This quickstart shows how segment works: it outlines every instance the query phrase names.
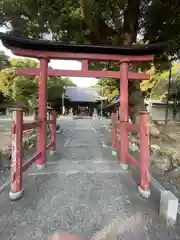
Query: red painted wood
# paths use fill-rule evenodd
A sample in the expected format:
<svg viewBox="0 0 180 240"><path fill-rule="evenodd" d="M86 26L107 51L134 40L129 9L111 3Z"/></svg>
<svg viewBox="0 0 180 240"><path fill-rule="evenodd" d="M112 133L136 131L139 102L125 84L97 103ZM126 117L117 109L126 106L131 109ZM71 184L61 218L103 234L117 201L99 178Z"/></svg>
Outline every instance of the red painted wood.
<svg viewBox="0 0 180 240"><path fill-rule="evenodd" d="M120 122L120 143L119 147L120 155L120 163L123 164L127 164L128 147L128 132L126 128L126 123L124 122Z"/></svg>
<svg viewBox="0 0 180 240"><path fill-rule="evenodd" d="M14 164L12 168L12 175L11 179L12 191L19 191L22 187L22 168L24 172L35 160L40 165L44 165L46 160L46 149L51 147L54 150L56 143L56 125L55 118L51 121L48 122L52 124L51 141L47 146L47 109L46 105L47 99L47 76L60 76L93 77L110 77L120 79L120 144L117 142L116 129L112 126L112 148L120 148L120 160L121 164L127 164L127 160L138 167L138 164L133 157L128 154L128 131L140 131L140 158L139 162L140 174L140 188L143 190L149 190L149 137L148 112L142 112L140 119L140 126L134 125L130 125L128 122L128 79L137 79L142 80L149 79L149 75L144 73L134 73L128 72L128 62L139 62L153 60L153 55L143 56L122 56L114 54L90 54L63 52L38 51L23 49L17 49L13 48L12 51L15 55L40 58L40 69L17 69L16 74L28 76L40 76L39 87L39 120L40 122L38 136L38 153L25 164L21 169L22 159L22 149L21 142L22 144L23 123L22 116L16 119L16 127L14 127L16 138L14 139L15 145L12 163ZM48 59L67 59L82 60L82 70L58 70L48 69ZM88 71L88 60L99 61L120 61L120 72L106 71ZM29 128L32 124L24 125L25 130Z"/></svg>
<svg viewBox="0 0 180 240"><path fill-rule="evenodd" d="M52 69L48 69L48 76L56 76L83 77L96 77L94 78L110 77L119 79L120 77L120 72L110 71L91 71L86 69L78 70L66 70ZM20 69L16 69L16 74L26 76L39 76L40 72L39 68L18 68ZM129 72L128 75L128 79L147 80L150 78L150 75L145 73L133 73Z"/></svg>
<svg viewBox="0 0 180 240"><path fill-rule="evenodd" d="M11 192L13 193L17 193L21 191L22 189L22 148L23 130L23 111L21 110L17 110L15 111L16 115L15 124L16 125L14 134L12 134L12 149L11 168ZM14 123L13 124L14 126Z"/></svg>
<svg viewBox="0 0 180 240"><path fill-rule="evenodd" d="M22 169L23 172L27 170L29 167L30 166L36 161L37 161L37 159L41 157L41 153L37 153L25 163L23 164Z"/></svg>
<svg viewBox="0 0 180 240"><path fill-rule="evenodd" d="M128 63L126 62L122 62L120 65L120 121L123 122L128 122Z"/></svg>
<svg viewBox="0 0 180 240"><path fill-rule="evenodd" d="M40 127L38 129L38 137L37 146L38 152L41 152L41 157L37 159L36 163L39 165L44 165L46 161L46 154L47 134L47 94L47 90L48 66L48 59L43 57L41 58L40 59L40 70L39 89L39 93L38 106L39 104L38 111L38 115L39 119L37 120L41 121Z"/></svg>
<svg viewBox="0 0 180 240"><path fill-rule="evenodd" d="M56 111L52 111L52 118L51 133L51 140L52 144L51 149L53 151L55 151L56 147L56 125L57 115Z"/></svg>
<svg viewBox="0 0 180 240"><path fill-rule="evenodd" d="M82 60L82 71L88 71L88 60L84 59L86 60Z"/></svg>
<svg viewBox="0 0 180 240"><path fill-rule="evenodd" d="M128 63L126 62L121 62L120 65L120 74L121 72L120 81L120 163L123 164L127 164L128 148L128 132L126 128L126 126L128 122Z"/></svg>
<svg viewBox="0 0 180 240"><path fill-rule="evenodd" d="M39 121L33 121L35 122L28 123L24 123L23 125L23 129L24 131L36 128L40 126L41 122Z"/></svg>
<svg viewBox="0 0 180 240"><path fill-rule="evenodd" d="M139 130L139 124L133 124L127 123L126 126L128 132L138 132Z"/></svg>
<svg viewBox="0 0 180 240"><path fill-rule="evenodd" d="M112 113L111 115L112 125L112 149L115 150L116 150L117 144L117 136L115 123L116 121L116 113Z"/></svg>
<svg viewBox="0 0 180 240"><path fill-rule="evenodd" d="M11 129L11 133L13 136L16 132L16 122L14 121L12 121Z"/></svg>
<svg viewBox="0 0 180 240"><path fill-rule="evenodd" d="M139 168L139 164L138 163L132 156L128 154L127 158L128 160L128 162L132 163L134 165Z"/></svg>
<svg viewBox="0 0 180 240"><path fill-rule="evenodd" d="M149 61L153 60L154 56L153 55L139 56L126 56L107 54L95 54L79 53L59 52L52 52L44 51L46 52L32 50L11 48L13 54L21 56L29 57L33 57L36 58L43 55L44 56L51 59L51 58L58 59L82 60L83 59L95 60L99 60L120 61L138 62L145 61Z"/></svg>
<svg viewBox="0 0 180 240"><path fill-rule="evenodd" d="M117 142L116 147L118 149L120 149L120 143Z"/></svg>
<svg viewBox="0 0 180 240"><path fill-rule="evenodd" d="M141 112L140 115L140 156L139 154L140 158L140 188L145 191L148 190L149 190L150 185L149 182L149 116L148 112Z"/></svg>

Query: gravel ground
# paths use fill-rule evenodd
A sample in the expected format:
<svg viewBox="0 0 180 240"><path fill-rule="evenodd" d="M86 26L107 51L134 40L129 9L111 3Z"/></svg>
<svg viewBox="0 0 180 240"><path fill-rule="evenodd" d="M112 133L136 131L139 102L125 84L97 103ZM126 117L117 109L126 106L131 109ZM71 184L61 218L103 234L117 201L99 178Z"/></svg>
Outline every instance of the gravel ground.
<svg viewBox="0 0 180 240"><path fill-rule="evenodd" d="M119 239L137 239L141 240L150 239L154 240L159 239L180 239L180 226L178 221L176 228L166 229L164 223L158 217L157 205L154 202L142 200L137 193L137 186L128 173L125 173L120 170L117 158L111 156L111 149L103 147L103 143L108 144L109 140L103 130L103 126L104 122L88 120L67 120L61 123L61 128L65 129L61 135L57 135L57 154L52 157L48 157L47 168L39 172L33 165L24 176L24 185L25 193L23 198L16 202L11 202L8 198L8 187L0 195L0 239L3 240L36 240L45 239L53 232L59 230L67 230L90 239L101 229L116 220L118 223L114 231Z"/></svg>

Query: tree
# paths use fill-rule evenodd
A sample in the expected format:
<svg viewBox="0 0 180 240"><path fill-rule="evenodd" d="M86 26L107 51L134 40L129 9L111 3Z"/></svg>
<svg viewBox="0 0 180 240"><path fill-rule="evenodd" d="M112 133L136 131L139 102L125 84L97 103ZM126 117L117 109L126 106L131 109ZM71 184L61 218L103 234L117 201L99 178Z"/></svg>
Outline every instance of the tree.
<svg viewBox="0 0 180 240"><path fill-rule="evenodd" d="M68 86L75 86L75 85L69 78L53 77L49 77L48 84L48 102L49 102L52 104L50 105L55 104L58 102L59 102L60 98L62 97L62 93L65 92L65 88L63 87Z"/></svg>
<svg viewBox="0 0 180 240"><path fill-rule="evenodd" d="M173 114L173 118L175 118L178 112L180 112L180 74L177 79L173 79L172 83L171 84L170 92L169 96L169 100L172 101Z"/></svg>
<svg viewBox="0 0 180 240"><path fill-rule="evenodd" d="M72 0L68 1L64 0L61 1L57 0L52 1L48 0L41 1L35 0L19 0L18 5L16 0L9 0L4 2L2 24L11 22L12 28L12 33L21 36L27 36L35 38L44 38L47 34L51 34L53 40L60 40L65 42L78 43L106 44L115 45L137 44L139 35L143 42L148 42L169 41L169 47L167 48L163 59L167 60L167 55L179 57L180 35L180 6L178 0L117 0L111 0L105 1L99 0L95 1L91 0ZM139 111L144 109L144 103L141 92L140 85L140 81L129 81L129 100L131 104L130 115L132 120L135 121Z"/></svg>
<svg viewBox="0 0 180 240"><path fill-rule="evenodd" d="M19 106L26 107L34 106L33 102L32 104L33 99L36 99L36 90L37 78L33 77L29 77L17 76L15 73L15 68L20 67L37 67L38 63L32 60L28 59L11 59L8 67L1 70L0 73L0 77L1 79L0 84L0 88L3 94L13 102L16 102Z"/></svg>
<svg viewBox="0 0 180 240"><path fill-rule="evenodd" d="M2 69L6 67L9 66L9 60L7 56L5 55L3 51L0 51L0 72L1 70ZM2 102L3 102L5 98L3 94L1 88L0 90L0 104L2 104ZM0 75L1 77L1 73Z"/></svg>
<svg viewBox="0 0 180 240"><path fill-rule="evenodd" d="M169 70L164 71L161 73L157 74L154 67L152 67L150 71L151 73L151 79L147 81L147 80L142 81L141 86L141 90L146 93L146 96L151 99L160 100L165 100L167 99L168 87L169 74ZM180 63L173 63L172 67L171 84L170 90L170 94L174 96L174 100L179 98L177 91L179 82L180 74Z"/></svg>
<svg viewBox="0 0 180 240"><path fill-rule="evenodd" d="M30 59L19 59L13 58L15 59L11 59L9 67L1 70L0 73L0 88L3 94L7 97L13 102L20 106L28 109L32 111L36 109L37 105L37 101L38 97L37 92L39 78L37 77L31 77L17 76L15 73L15 69L19 67L37 67L39 66L38 62L34 61ZM74 85L71 80L67 78L55 77L49 77L48 82L48 102L53 103L59 101L64 90L64 86L69 86Z"/></svg>
<svg viewBox="0 0 180 240"><path fill-rule="evenodd" d="M63 86L72 86L76 87L76 84L73 83L72 80L68 79L70 78L65 77L64 78L60 78L63 84Z"/></svg>
<svg viewBox="0 0 180 240"><path fill-rule="evenodd" d="M96 85L97 89L99 89L99 92L101 96L106 97L107 97L108 100L110 100L114 97L119 94L119 81L118 81L115 79L105 78L103 78L99 80Z"/></svg>

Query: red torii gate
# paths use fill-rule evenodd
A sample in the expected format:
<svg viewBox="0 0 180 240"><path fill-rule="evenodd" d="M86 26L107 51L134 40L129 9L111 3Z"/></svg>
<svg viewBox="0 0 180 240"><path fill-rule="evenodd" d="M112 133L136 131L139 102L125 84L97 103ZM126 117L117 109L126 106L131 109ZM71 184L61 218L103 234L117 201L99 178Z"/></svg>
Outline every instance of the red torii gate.
<svg viewBox="0 0 180 240"><path fill-rule="evenodd" d="M0 38L4 46L8 48L16 55L34 58L38 58L40 62L40 68L20 68L16 70L17 75L30 76L39 76L39 102L38 100L39 106L38 117L39 123L38 130L39 128L37 147L40 154L36 161L37 166L40 168L44 167L46 160L47 131L46 127L47 121L46 117L47 113L47 108L46 104L47 100L47 82L48 76L63 76L86 77L110 77L120 79L120 129L121 139L119 147L120 153L120 164L123 169L128 169L127 161L129 160L128 149L128 134L127 127L131 128L128 122L129 118L128 113L128 79L141 80L149 79L149 75L145 73L136 73L128 72L129 63L147 61L153 61L154 55L163 50L162 49L162 44L156 44L136 46L120 46L116 47L110 46L76 45L70 44L63 44L58 42L34 40L16 37L5 34L0 34ZM48 63L50 59L65 59L82 60L82 70L60 70L48 68ZM88 60L95 61L119 61L120 67L120 71L93 71L88 69ZM139 187L140 192L142 196L149 196L148 163L143 173L143 177ZM148 150L144 148L144 153L141 151L141 158L145 157L148 162ZM17 190L11 189L11 196L15 190L17 192L22 190L22 189ZM144 145L149 147L148 142Z"/></svg>

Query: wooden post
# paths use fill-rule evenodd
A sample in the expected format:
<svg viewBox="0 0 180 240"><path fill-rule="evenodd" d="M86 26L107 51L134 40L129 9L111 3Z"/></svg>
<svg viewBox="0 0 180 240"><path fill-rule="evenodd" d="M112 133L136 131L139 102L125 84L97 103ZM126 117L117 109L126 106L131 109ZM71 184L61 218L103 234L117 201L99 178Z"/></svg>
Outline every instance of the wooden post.
<svg viewBox="0 0 180 240"><path fill-rule="evenodd" d="M117 154L117 150L116 152L117 146L117 138L116 123L116 113L113 112L111 115L112 123L112 155L116 156Z"/></svg>
<svg viewBox="0 0 180 240"><path fill-rule="evenodd" d="M9 193L9 196L11 200L17 200L22 197L23 193L22 182L22 151L23 131L23 111L20 109L16 109L14 110L13 111L13 118L14 118L12 122L12 146L11 165L11 189Z"/></svg>
<svg viewBox="0 0 180 240"><path fill-rule="evenodd" d="M140 171L140 182L139 189L140 195L144 198L148 198L150 195L150 185L149 166L149 116L148 112L145 111L140 113L140 153L139 157Z"/></svg>
<svg viewBox="0 0 180 240"><path fill-rule="evenodd" d="M128 132L126 129L126 125L128 122L128 62L126 61L122 61L120 64L120 164L121 166L125 171L128 167L127 161L128 153Z"/></svg>
<svg viewBox="0 0 180 240"><path fill-rule="evenodd" d="M38 118L41 122L40 126L38 130L38 140L37 142L38 152L41 152L41 156L36 162L37 166L39 169L43 169L45 167L46 159L46 155L47 135L47 89L48 69L48 63L49 59L45 57L41 56L43 57L40 57L40 69L39 88L39 96L38 105L39 103L38 110Z"/></svg>
<svg viewBox="0 0 180 240"><path fill-rule="evenodd" d="M56 124L57 114L55 110L53 110L52 113L52 121L53 121L51 125L51 140L52 144L51 148L50 153L53 154L56 152Z"/></svg>

